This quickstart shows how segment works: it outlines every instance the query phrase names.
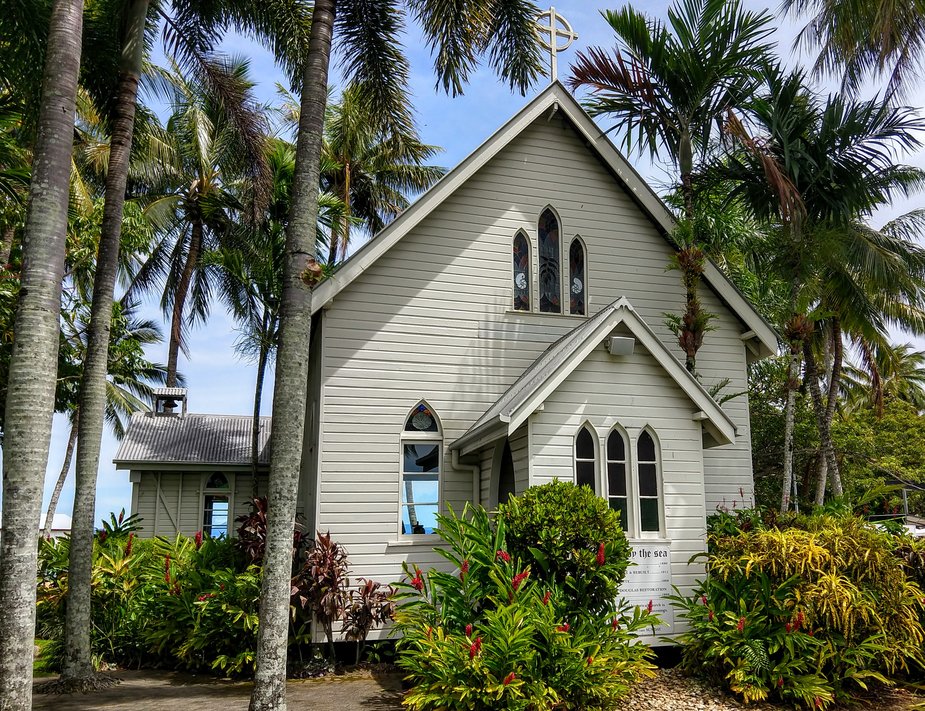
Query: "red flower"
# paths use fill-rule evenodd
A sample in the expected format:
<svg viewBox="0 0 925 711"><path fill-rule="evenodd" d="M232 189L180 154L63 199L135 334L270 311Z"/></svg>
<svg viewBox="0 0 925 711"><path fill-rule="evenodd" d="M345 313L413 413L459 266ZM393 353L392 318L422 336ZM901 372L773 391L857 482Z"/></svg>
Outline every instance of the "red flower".
<svg viewBox="0 0 925 711"><path fill-rule="evenodd" d="M197 550L201 548L203 541L203 533L201 529L195 533L194 539Z"/></svg>
<svg viewBox="0 0 925 711"><path fill-rule="evenodd" d="M653 601L650 599L647 605L647 612L650 613L652 612L653 606Z"/></svg>
<svg viewBox="0 0 925 711"><path fill-rule="evenodd" d="M738 621L737 628L738 632L743 632L745 627L746 620L745 617L740 617Z"/></svg>
<svg viewBox="0 0 925 711"><path fill-rule="evenodd" d="M823 703L820 697L816 696L814 700L814 707L819 708L823 707Z"/></svg>
<svg viewBox="0 0 925 711"><path fill-rule="evenodd" d="M711 623L714 619L714 612L711 610L709 610L709 613L708 618Z"/></svg>
<svg viewBox="0 0 925 711"><path fill-rule="evenodd" d="M511 556L507 552L503 550L498 550L495 556L503 561L503 562L508 563L511 561Z"/></svg>
<svg viewBox="0 0 925 711"><path fill-rule="evenodd" d="M529 568L514 576L512 580L513 589L516 591L518 590L520 585L529 577L530 572Z"/></svg>
<svg viewBox="0 0 925 711"><path fill-rule="evenodd" d="M808 633L809 636L814 636L814 632L811 630L809 630Z"/></svg>
<svg viewBox="0 0 925 711"><path fill-rule="evenodd" d="M473 627L471 623L466 625L465 630L465 634L467 638L471 637L472 631L473 631Z"/></svg>
<svg viewBox="0 0 925 711"><path fill-rule="evenodd" d="M593 664L594 658L593 656L589 656L587 660L587 665L589 666Z"/></svg>
<svg viewBox="0 0 925 711"><path fill-rule="evenodd" d="M777 687L779 688L783 687L784 683L784 681L782 677L779 677L777 683Z"/></svg>
<svg viewBox="0 0 925 711"><path fill-rule="evenodd" d="M426 635L427 639L431 639L433 630L432 626L428 626L426 631Z"/></svg>
<svg viewBox="0 0 925 711"><path fill-rule="evenodd" d="M799 611L796 616L796 628L798 629L802 626L805 621L805 617L802 611Z"/></svg>
<svg viewBox="0 0 925 711"><path fill-rule="evenodd" d="M792 626L790 622L785 623L785 629L787 634L790 634L792 630Z"/></svg>
<svg viewBox="0 0 925 711"><path fill-rule="evenodd" d="M708 603L707 597L704 595L702 595L701 600L703 605L706 606Z"/></svg>
<svg viewBox="0 0 925 711"><path fill-rule="evenodd" d="M481 648L482 644L481 637L477 637L474 641L470 646L469 652L470 660L480 653Z"/></svg>
<svg viewBox="0 0 925 711"><path fill-rule="evenodd" d="M422 593L424 586L423 581L419 574L412 579L410 584L417 590Z"/></svg>
<svg viewBox="0 0 925 711"><path fill-rule="evenodd" d="M170 570L171 561L171 557L168 553L165 557L165 574L164 578L168 585L171 581Z"/></svg>
<svg viewBox="0 0 925 711"><path fill-rule="evenodd" d="M460 580L463 580L465 576L469 571L469 563L468 558L462 561L460 567L460 571L459 576Z"/></svg>
<svg viewBox="0 0 925 711"><path fill-rule="evenodd" d="M515 681L516 676L514 672L510 672L504 679L502 683L505 686L509 685L514 679Z"/></svg>
<svg viewBox="0 0 925 711"><path fill-rule="evenodd" d="M596 558L598 566L603 566L605 562L605 547L603 541L599 546L597 553L597 557Z"/></svg>
<svg viewBox="0 0 925 711"><path fill-rule="evenodd" d="M551 591L547 590L544 595L543 600L543 605L547 605L550 599L551 595Z"/></svg>
<svg viewBox="0 0 925 711"><path fill-rule="evenodd" d="M127 557L131 556L132 552L133 544L133 540L135 536L134 532L131 532L128 537L124 555Z"/></svg>
<svg viewBox="0 0 925 711"><path fill-rule="evenodd" d="M611 624L612 630L617 631L620 627L619 621L616 617L612 620Z"/></svg>
<svg viewBox="0 0 925 711"><path fill-rule="evenodd" d="M571 626L567 623L563 623L565 624L560 625L557 627L557 631L562 632L568 632Z"/></svg>

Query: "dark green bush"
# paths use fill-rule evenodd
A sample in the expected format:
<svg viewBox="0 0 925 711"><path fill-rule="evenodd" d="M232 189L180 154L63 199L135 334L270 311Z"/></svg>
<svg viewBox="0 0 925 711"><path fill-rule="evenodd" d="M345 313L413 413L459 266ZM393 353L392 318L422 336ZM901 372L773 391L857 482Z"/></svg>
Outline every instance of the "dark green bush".
<svg viewBox="0 0 925 711"><path fill-rule="evenodd" d="M821 514L774 519L750 514L736 514L739 521L748 523L748 529L731 534L728 513L710 525L708 575L691 598L674 598L692 629L683 636L685 668L706 674L748 702L773 697L794 705L823 708L836 701L845 701L874 684L887 685L923 665L922 590L910 577L897 551L901 540L850 514Z"/></svg>
<svg viewBox="0 0 925 711"><path fill-rule="evenodd" d="M530 564L536 579L554 582L571 601L574 609L586 611L593 615L605 613L616 599L628 565L630 548L620 524L619 514L610 508L605 500L597 496L587 487L580 487L568 482L554 481L545 485L533 487L498 508L498 516L504 525L508 547L511 554Z"/></svg>
<svg viewBox="0 0 925 711"><path fill-rule="evenodd" d="M614 709L633 683L651 674L650 649L636 641L634 633L658 625L658 618L638 608L617 608L614 596L606 609L592 612L578 608L562 586L530 565L531 558L513 554L503 518L493 521L482 507L467 508L462 517L438 516L438 533L450 547L435 549L456 567L455 573L406 569L408 580L398 585L403 591L395 621L402 636L398 643L398 664L406 670L414 687L405 698L405 704L416 711L435 711L439 709L530 709ZM596 597L600 594L593 586L608 587L611 579L593 575L585 594ZM560 562L551 556L547 562L561 570Z"/></svg>

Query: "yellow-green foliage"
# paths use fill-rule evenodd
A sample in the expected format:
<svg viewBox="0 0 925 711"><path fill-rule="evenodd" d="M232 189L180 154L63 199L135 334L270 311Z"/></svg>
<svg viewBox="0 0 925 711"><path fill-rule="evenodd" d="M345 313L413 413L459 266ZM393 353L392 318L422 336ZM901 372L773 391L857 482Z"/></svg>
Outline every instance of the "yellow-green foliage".
<svg viewBox="0 0 925 711"><path fill-rule="evenodd" d="M916 560L914 544L885 532L861 518L850 515L819 514L793 517L765 526L756 515L710 522L708 576L698 589L696 598L676 600L692 630L685 636L685 666L707 673L749 703L774 696L791 704L822 708L874 683L892 684L898 676L923 667L922 591L911 575Z"/></svg>

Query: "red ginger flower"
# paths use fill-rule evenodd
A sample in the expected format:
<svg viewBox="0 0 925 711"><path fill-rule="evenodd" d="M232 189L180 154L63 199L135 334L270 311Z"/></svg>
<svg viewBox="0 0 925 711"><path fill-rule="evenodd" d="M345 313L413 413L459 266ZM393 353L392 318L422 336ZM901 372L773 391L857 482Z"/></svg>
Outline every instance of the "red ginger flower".
<svg viewBox="0 0 925 711"><path fill-rule="evenodd" d="M510 672L504 679L502 683L503 683L504 687L508 685L517 678L514 672Z"/></svg>
<svg viewBox="0 0 925 711"><path fill-rule="evenodd" d="M133 541L135 536L134 532L131 532L128 537L124 555L127 557L131 556L132 552L133 545Z"/></svg>
<svg viewBox="0 0 925 711"><path fill-rule="evenodd" d="M465 576L469 571L469 563L468 558L462 561L460 567L460 571L459 576L460 580L463 580Z"/></svg>
<svg viewBox="0 0 925 711"><path fill-rule="evenodd" d="M709 613L708 618L711 623L713 621L715 616L713 611L709 609Z"/></svg>
<svg viewBox="0 0 925 711"><path fill-rule="evenodd" d="M508 564L511 560L511 556L507 552L503 550L498 550L495 556L504 562Z"/></svg>
<svg viewBox="0 0 925 711"><path fill-rule="evenodd" d="M571 626L567 623L563 623L565 624L560 625L557 627L557 631L562 632L568 632Z"/></svg>
<svg viewBox="0 0 925 711"><path fill-rule="evenodd" d="M594 658L593 656L589 656L587 660L587 665L589 666L593 664Z"/></svg>
<svg viewBox="0 0 925 711"><path fill-rule="evenodd" d="M466 625L465 630L465 634L467 638L471 637L472 631L473 631L473 627L471 623Z"/></svg>
<svg viewBox="0 0 925 711"><path fill-rule="evenodd" d="M527 569L513 577L512 582L513 587L514 591L517 591L522 583L529 577L530 571L528 567Z"/></svg>
<svg viewBox="0 0 925 711"><path fill-rule="evenodd" d="M709 603L708 602L706 595L702 595L701 600L703 605L705 606Z"/></svg>
<svg viewBox="0 0 925 711"><path fill-rule="evenodd" d="M783 687L784 683L783 677L779 677L777 683L777 687L779 688Z"/></svg>
<svg viewBox="0 0 925 711"><path fill-rule="evenodd" d="M603 541L599 546L596 558L598 566L603 566L605 563L605 547Z"/></svg>
<svg viewBox="0 0 925 711"><path fill-rule="evenodd" d="M204 531L200 530L195 533L194 539L197 550L201 548L203 541L203 532Z"/></svg>
<svg viewBox="0 0 925 711"><path fill-rule="evenodd" d="M746 620L745 617L740 617L737 624L737 629L739 632L743 632L745 627Z"/></svg>
<svg viewBox="0 0 925 711"><path fill-rule="evenodd" d="M792 626L790 622L785 623L785 629L787 634L790 634L792 630Z"/></svg>
<svg viewBox="0 0 925 711"><path fill-rule="evenodd" d="M470 660L480 653L481 649L482 643L481 637L477 637L470 646L469 654Z"/></svg>
<svg viewBox="0 0 925 711"><path fill-rule="evenodd" d="M170 571L171 559L170 554L165 555L165 574L164 578L168 585L171 581Z"/></svg>
<svg viewBox="0 0 925 711"><path fill-rule="evenodd" d="M547 605L550 599L551 595L551 591L547 590L544 595L543 600L543 605Z"/></svg>
<svg viewBox="0 0 925 711"><path fill-rule="evenodd" d="M802 611L799 611L796 616L796 626L798 630L803 624L805 620L805 617Z"/></svg>
<svg viewBox="0 0 925 711"><path fill-rule="evenodd" d="M652 612L653 608L653 601L650 599L647 605L647 612L650 613Z"/></svg>
<svg viewBox="0 0 925 711"><path fill-rule="evenodd" d="M414 588L420 592L424 591L423 590L424 584L422 579L419 574L411 580L411 584Z"/></svg>
<svg viewBox="0 0 925 711"><path fill-rule="evenodd" d="M612 630L617 631L620 627L619 621L616 617L612 620L611 624Z"/></svg>

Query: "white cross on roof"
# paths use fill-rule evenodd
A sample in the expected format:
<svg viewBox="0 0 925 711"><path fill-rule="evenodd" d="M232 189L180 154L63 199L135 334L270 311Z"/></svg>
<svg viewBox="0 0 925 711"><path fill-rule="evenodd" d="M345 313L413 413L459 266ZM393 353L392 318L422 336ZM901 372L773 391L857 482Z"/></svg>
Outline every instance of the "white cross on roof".
<svg viewBox="0 0 925 711"><path fill-rule="evenodd" d="M558 14L554 7L550 7L550 9L543 12L535 19L540 42L550 53L550 78L554 83L557 79L557 53L565 50L571 45L573 41L578 39L578 34L574 32L570 24L563 16ZM565 40L561 45L559 40Z"/></svg>

